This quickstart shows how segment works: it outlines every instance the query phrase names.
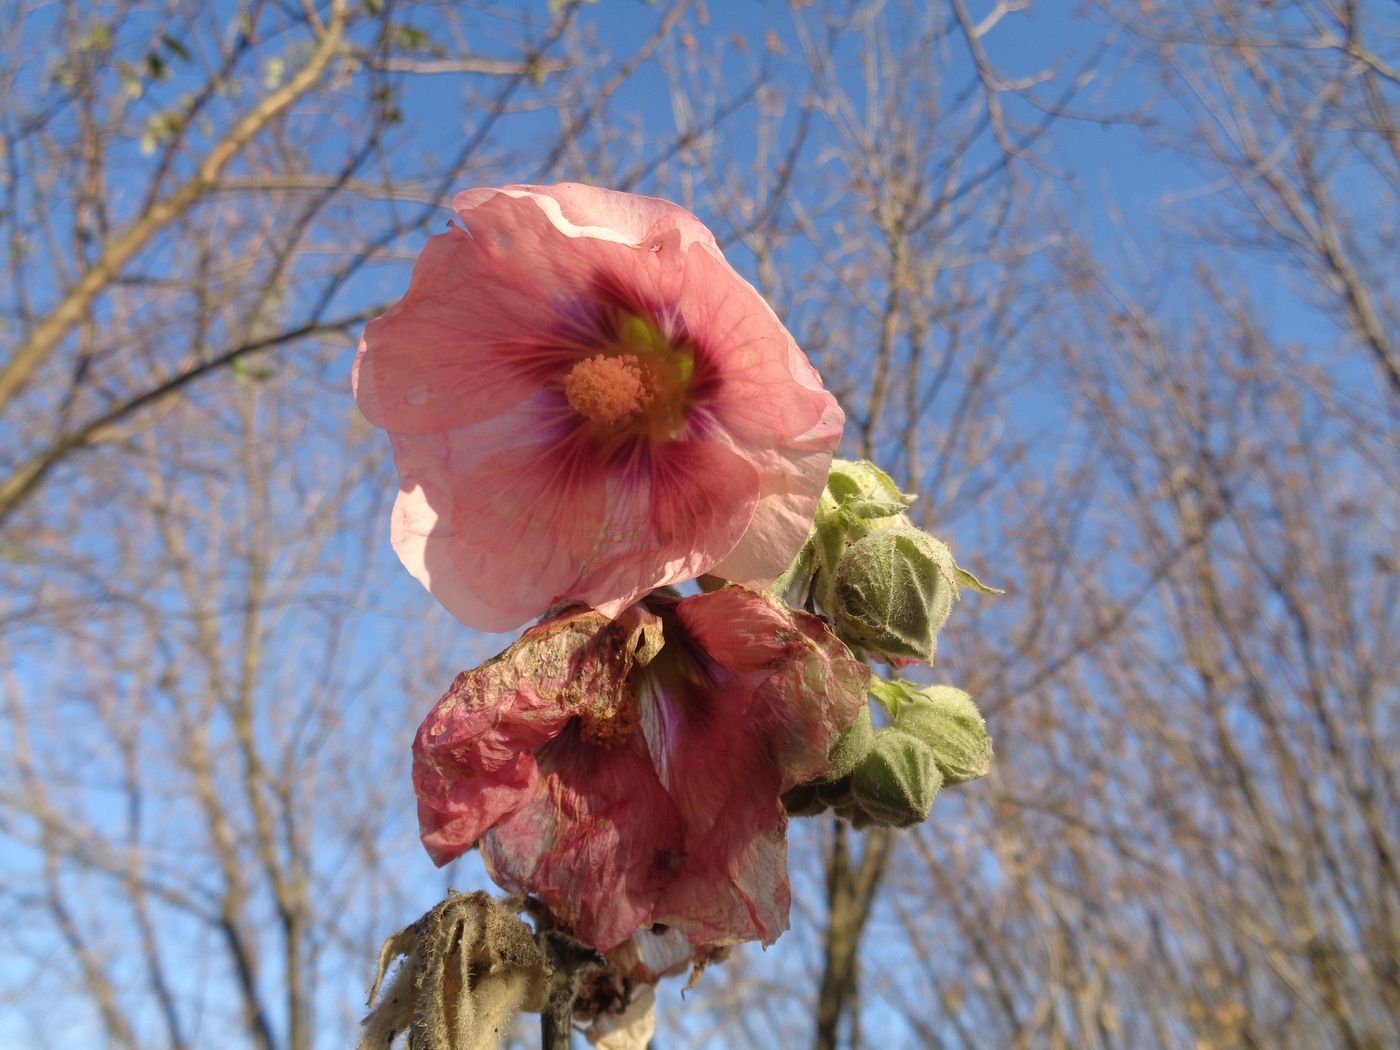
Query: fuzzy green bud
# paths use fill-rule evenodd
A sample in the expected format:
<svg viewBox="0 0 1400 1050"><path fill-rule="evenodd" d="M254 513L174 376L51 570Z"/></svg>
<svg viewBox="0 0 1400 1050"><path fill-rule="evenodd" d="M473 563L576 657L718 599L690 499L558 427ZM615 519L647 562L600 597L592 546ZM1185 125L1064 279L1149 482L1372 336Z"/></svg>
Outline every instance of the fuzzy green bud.
<svg viewBox="0 0 1400 1050"><path fill-rule="evenodd" d="M951 686L938 685L924 688L901 701L892 721L892 727L922 741L930 747L943 781L947 783L960 783L984 776L989 771L992 754L992 742L983 720L970 694Z"/></svg>
<svg viewBox="0 0 1400 1050"><path fill-rule="evenodd" d="M839 511L846 520L889 518L900 515L915 498L912 494L903 493L886 473L869 461L850 461L834 459L827 480L827 492L831 499L830 509Z"/></svg>
<svg viewBox="0 0 1400 1050"><path fill-rule="evenodd" d="M875 532L854 544L845 552L834 577L833 598L836 633L846 642L887 659L931 661L935 653L937 634L948 618L957 595L956 565L947 546L920 530L904 527Z"/></svg>
<svg viewBox="0 0 1400 1050"><path fill-rule="evenodd" d="M770 587L770 592L799 607L811 600L828 613L832 606L832 589L836 570L849 545L876 531L910 526L904 512L915 497L900 491L889 475L868 461L849 461L837 459L832 462L825 487L820 497L808 538L790 566Z"/></svg>
<svg viewBox="0 0 1400 1050"><path fill-rule="evenodd" d="M871 751L852 774L851 783L854 800L861 810L877 824L908 828L925 820L942 782L931 748L922 741L892 728L877 730Z"/></svg>

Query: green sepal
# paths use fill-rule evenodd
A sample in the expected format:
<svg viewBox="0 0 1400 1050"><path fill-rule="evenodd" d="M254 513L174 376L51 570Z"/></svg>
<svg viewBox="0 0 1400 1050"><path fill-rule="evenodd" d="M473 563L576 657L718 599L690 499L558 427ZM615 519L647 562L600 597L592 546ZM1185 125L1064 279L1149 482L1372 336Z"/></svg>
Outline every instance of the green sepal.
<svg viewBox="0 0 1400 1050"><path fill-rule="evenodd" d="M859 646L886 660L933 661L937 634L947 619L957 595L955 564L947 546L921 530L904 527L874 533L852 545L841 561L834 580L832 607L836 633L849 644Z"/></svg>
<svg viewBox="0 0 1400 1050"><path fill-rule="evenodd" d="M823 779L829 781L840 780L850 775L857 765L868 753L873 743L874 731L868 703L862 709L856 721L838 737L829 754L831 768Z"/></svg>
<svg viewBox="0 0 1400 1050"><path fill-rule="evenodd" d="M927 744L894 728L877 729L871 751L851 775L853 800L872 821L886 826L909 827L920 823L927 818L942 781L932 750Z"/></svg>
<svg viewBox="0 0 1400 1050"><path fill-rule="evenodd" d="M968 588L984 594L995 595L1001 595L1006 593L1004 589L992 587L983 583L970 572L960 567L955 567L955 577L957 585L961 588Z"/></svg>
<svg viewBox="0 0 1400 1050"><path fill-rule="evenodd" d="M900 702L892 718L892 727L924 742L931 750L944 783L961 783L987 775L992 757L992 742L983 719L970 695L954 686L936 685L927 687Z"/></svg>

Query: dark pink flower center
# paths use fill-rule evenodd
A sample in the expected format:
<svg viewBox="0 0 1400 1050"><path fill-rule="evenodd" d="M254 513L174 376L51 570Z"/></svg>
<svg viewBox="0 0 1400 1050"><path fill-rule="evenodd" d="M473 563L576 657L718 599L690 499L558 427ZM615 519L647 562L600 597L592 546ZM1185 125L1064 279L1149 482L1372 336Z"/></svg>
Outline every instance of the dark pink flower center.
<svg viewBox="0 0 1400 1050"><path fill-rule="evenodd" d="M610 441L620 437L645 437L663 441L677 438L685 427L686 410L692 399L696 357L696 347L671 323L657 320L633 309L605 306L599 310L594 331L577 340L585 347L597 347L597 352L576 358L563 380L563 392L569 404L600 438Z"/></svg>

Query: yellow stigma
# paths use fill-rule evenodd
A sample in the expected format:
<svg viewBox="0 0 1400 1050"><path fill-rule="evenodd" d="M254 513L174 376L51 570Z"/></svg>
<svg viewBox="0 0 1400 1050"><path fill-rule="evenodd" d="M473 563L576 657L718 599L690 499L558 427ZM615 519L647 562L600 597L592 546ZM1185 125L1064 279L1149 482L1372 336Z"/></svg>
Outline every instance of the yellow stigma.
<svg viewBox="0 0 1400 1050"><path fill-rule="evenodd" d="M650 379L643 371L637 358L633 355L609 356L599 354L574 364L565 381L565 394L571 406L588 419L606 425L614 425L637 415L651 402L654 393Z"/></svg>

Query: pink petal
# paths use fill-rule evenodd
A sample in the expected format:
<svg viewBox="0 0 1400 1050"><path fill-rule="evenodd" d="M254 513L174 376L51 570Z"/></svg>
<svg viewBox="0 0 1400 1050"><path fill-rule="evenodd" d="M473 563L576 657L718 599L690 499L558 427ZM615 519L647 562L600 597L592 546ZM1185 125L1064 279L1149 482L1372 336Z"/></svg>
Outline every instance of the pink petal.
<svg viewBox="0 0 1400 1050"><path fill-rule="evenodd" d="M510 413L476 427L455 429L438 435L394 437L402 490L395 506L390 540L404 565L461 622L482 630L509 630L563 600L576 588L582 566L590 559L598 539L597 532L607 512L608 484L603 464L579 445L576 434L550 425L550 401L558 396L541 393Z"/></svg>
<svg viewBox="0 0 1400 1050"><path fill-rule="evenodd" d="M735 586L680 602L676 614L696 645L753 691L752 721L764 732L780 768L782 790L817 777L829 769L828 752L836 737L853 723L866 703L870 671L817 617L779 606L767 597Z"/></svg>
<svg viewBox="0 0 1400 1050"><path fill-rule="evenodd" d="M472 210L495 193L532 198L544 209L558 228L570 236L593 236L638 245L659 234L673 230L680 231L682 248L695 241L714 244L713 234L689 212L666 200L573 183L562 183L549 186L529 185L512 185L499 190L486 188L463 191L453 199L453 208L468 222Z"/></svg>
<svg viewBox="0 0 1400 1050"><path fill-rule="evenodd" d="M686 689L673 685L643 697L652 707L652 740L662 780L680 812L685 831L683 860L658 902L652 920L681 930L692 941L717 945L755 939L771 944L786 927L791 895L786 882L785 815L781 806L778 770L759 733L749 730L747 715L749 697L743 688L723 678Z"/></svg>
<svg viewBox="0 0 1400 1050"><path fill-rule="evenodd" d="M823 389L812 367L767 303L717 252L699 246L686 253L686 282L680 306L687 329L699 337L722 369L720 397L709 407L724 428L739 440L761 448L793 446L808 451L823 447L833 452L844 417L831 394Z"/></svg>
<svg viewBox="0 0 1400 1050"><path fill-rule="evenodd" d="M533 799L485 838L484 853L493 877L504 889L536 895L580 938L605 952L624 942L638 928L650 924L654 904L680 858L680 821L675 807L657 779L643 742L635 734L622 745L611 748L586 744L573 726L537 756L545 779Z"/></svg>
<svg viewBox="0 0 1400 1050"><path fill-rule="evenodd" d="M864 701L868 671L814 618L798 624L761 595L737 587L681 600L675 611L698 661L700 674L664 673L666 650L643 678L652 685L643 723L664 783L681 812L686 828L685 861L657 904L654 920L682 929L692 941L719 944L751 939L771 943L786 928L790 894L786 878L785 815L778 796L789 786L827 769L827 753L835 735L852 723Z"/></svg>
<svg viewBox="0 0 1400 1050"><path fill-rule="evenodd" d="M671 251L654 252L618 238L566 236L545 209L559 210L551 197L480 190L485 196L462 216L469 229L454 229L430 239L415 267L406 296L366 327L351 377L356 399L368 422L397 434L426 433L487 420L517 404L550 377L561 380L572 362L596 350L594 345L570 345L567 309L571 303L594 303L599 279L643 290L647 301L669 301L681 278L678 230L667 230Z"/></svg>
<svg viewBox="0 0 1400 1050"><path fill-rule="evenodd" d="M539 302L516 289L502 288L478 244L464 231L456 228L430 238L414 268L408 292L400 301L365 327L353 369L352 384L361 412L370 423L396 433L430 433L471 420L486 419L510 408L532 392L537 384L511 352L522 334L518 311L538 318ZM474 309L464 305L489 287L494 308Z"/></svg>
<svg viewBox="0 0 1400 1050"><path fill-rule="evenodd" d="M498 657L460 675L419 728L414 745L414 784L419 803L420 832L434 862L443 865L470 848L488 829L535 797L542 788L534 750L556 737L584 703L622 687L643 632L654 629L655 618L638 607L615 624L594 613L562 615L536 626Z"/></svg>
<svg viewBox="0 0 1400 1050"><path fill-rule="evenodd" d="M832 450L839 441L842 424L840 410L832 402L831 423L836 439L819 441L815 450L806 452L796 446L749 454L750 460L756 462L761 483L761 494L751 522L742 539L725 558L708 570L712 575L752 587L764 587L786 570L807 538L821 492L820 488L814 489L812 479L820 475L824 482L832 457Z"/></svg>
<svg viewBox="0 0 1400 1050"><path fill-rule="evenodd" d="M695 578L731 550L747 529L758 500L760 477L749 461L718 443L680 440L653 450L643 450L639 461L616 474L610 486L609 530L569 596L598 607L619 594L633 602L657 587Z"/></svg>
<svg viewBox="0 0 1400 1050"><path fill-rule="evenodd" d="M687 257L687 292L682 305L688 328L706 333L707 344L722 364L722 380L708 410L759 470L763 490L750 529L734 550L709 570L712 574L751 586L765 586L785 570L805 540L844 424L844 413L767 304L724 261L708 251L692 250Z"/></svg>
<svg viewBox="0 0 1400 1050"><path fill-rule="evenodd" d="M576 600L614 613L659 586L695 577L733 548L745 531L758 500L759 474L744 458L716 443L676 442L655 450L640 449L634 462L609 464L582 433L550 419L551 395L541 394L494 421L437 435L395 437L402 489L393 514L392 542L404 565L464 624L485 630L508 630L553 605Z"/></svg>

